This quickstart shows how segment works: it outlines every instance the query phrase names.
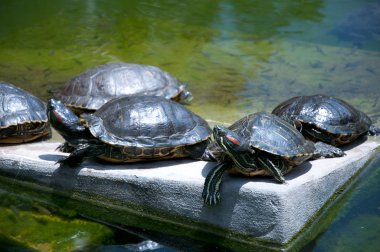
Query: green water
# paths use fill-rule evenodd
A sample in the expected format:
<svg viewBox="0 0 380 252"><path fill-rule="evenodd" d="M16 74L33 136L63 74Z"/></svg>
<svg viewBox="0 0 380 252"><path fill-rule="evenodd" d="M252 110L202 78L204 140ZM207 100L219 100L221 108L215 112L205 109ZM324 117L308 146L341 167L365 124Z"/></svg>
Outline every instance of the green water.
<svg viewBox="0 0 380 252"><path fill-rule="evenodd" d="M0 79L13 83L46 100L50 97L49 90L59 87L67 80L88 68L104 63L122 61L156 65L169 72L187 84L195 99L189 108L207 119L211 123L230 123L248 113L259 111L270 111L278 103L293 96L322 93L343 98L367 113L377 122L380 115L380 72L378 68L380 61L380 19L376 15L380 9L379 1L340 0L320 1L248 1L217 0L203 1L157 1L67 0L63 1L35 0L0 0ZM347 203L336 216L332 226L306 248L317 251L331 249L337 251L350 249L347 244L380 244L374 237L379 235L379 205L369 208L363 200L368 198L370 203L379 202L378 190L371 190L380 180L376 170L380 165L377 161L370 181L365 177L361 178L356 190L346 199ZM3 216L10 214L9 209L4 208ZM364 193L361 188L371 188Z"/></svg>

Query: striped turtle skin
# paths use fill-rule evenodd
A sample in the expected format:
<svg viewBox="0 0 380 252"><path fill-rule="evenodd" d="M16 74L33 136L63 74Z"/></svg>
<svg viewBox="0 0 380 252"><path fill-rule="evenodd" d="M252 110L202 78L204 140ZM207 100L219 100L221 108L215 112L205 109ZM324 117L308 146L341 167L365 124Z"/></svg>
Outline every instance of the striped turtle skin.
<svg viewBox="0 0 380 252"><path fill-rule="evenodd" d="M259 175L268 175L274 177L278 182L283 183L285 182L284 176L296 166L313 157L316 152L314 144L303 137L292 125L275 115L267 113L262 112L248 115L242 118L227 128L218 125L214 127L213 132L214 142L210 144L204 155L215 159L218 163L209 173L205 180L202 196L206 204L211 205L216 205L221 199L220 192L220 188L223 173L227 170L232 173L240 174L251 177Z"/></svg>
<svg viewBox="0 0 380 252"><path fill-rule="evenodd" d="M123 163L186 157L197 159L201 158L210 139L211 131L206 121L179 103L156 96L124 96L108 102L93 114L87 114L84 118L85 124L70 110L62 102L52 99L48 103L48 114L51 124L73 149L68 157L58 161L62 164L73 166L79 165L84 158L97 157L110 162Z"/></svg>

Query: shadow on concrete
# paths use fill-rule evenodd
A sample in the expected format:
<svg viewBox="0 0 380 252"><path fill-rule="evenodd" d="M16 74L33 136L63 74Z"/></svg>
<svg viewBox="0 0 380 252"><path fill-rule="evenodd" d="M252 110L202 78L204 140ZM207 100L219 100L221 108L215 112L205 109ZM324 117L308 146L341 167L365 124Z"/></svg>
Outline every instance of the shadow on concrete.
<svg viewBox="0 0 380 252"><path fill-rule="evenodd" d="M151 160L134 162L126 163L116 163L108 162L98 158L90 158L84 160L81 164L74 168L88 168L100 170L127 169L151 169L163 167L167 167L190 163L194 162L198 162L198 160L188 159L190 158L182 158L166 160ZM54 161L56 162L67 156L63 154L42 154L38 156L41 160L50 161ZM63 169L67 166L62 166ZM68 168L73 168L73 167L68 166Z"/></svg>
<svg viewBox="0 0 380 252"><path fill-rule="evenodd" d="M313 167L311 163L307 161L298 166L294 167L292 171L285 175L285 180L292 180L307 173Z"/></svg>
<svg viewBox="0 0 380 252"><path fill-rule="evenodd" d="M256 213L256 216L252 216L252 221L256 218L260 218L262 209L260 207L261 204L268 200L273 200L266 198L258 202L253 198L256 198L253 191L247 188L241 189L248 183L253 183L257 182L278 185L275 179L268 176L246 177L233 174L226 172L223 177L223 180L220 191L221 195L221 202L214 206L209 206L205 204L200 208L200 220L206 220L216 226L223 227L230 227L237 221L239 210L242 206L246 206ZM259 237L271 232L275 225L277 220L274 218L266 223L264 226L262 225L255 227L250 227L250 229L255 235ZM213 243L220 244L224 244L222 241L230 239L227 231L225 234L221 233L212 235ZM202 172L204 178L216 164L210 162L205 165ZM310 169L311 165L310 164L303 168L303 170ZM200 225L198 232L201 233L203 229ZM246 201L247 198L252 200L248 202L242 202L242 200ZM303 175L302 170L297 175ZM248 216L242 216L245 218Z"/></svg>
<svg viewBox="0 0 380 252"><path fill-rule="evenodd" d="M243 205L251 206L250 208L256 209L258 217L262 214L259 205L255 205L254 200L251 202L241 202L242 198L247 200L247 196L243 196L239 197L239 195L250 194L255 193L250 190L242 189L246 183L268 183L276 186L280 184L273 178L268 176L244 177L226 172L223 177L223 181L221 185L221 201L218 205L210 206L203 204L200 214L200 219L206 219L210 222L222 227L230 227L235 221L237 211L236 207L240 207ZM285 176L286 181L292 180L307 173L312 168L312 164L309 162L305 162L295 168ZM265 226L251 227L256 236L262 236L271 232L275 226L277 221L275 218L267 222ZM209 162L204 167L202 171L202 176L205 177L216 164L216 162ZM217 243L222 244L221 241L228 240L228 234L226 233L225 235L217 236L213 238ZM274 201L278 200L274 198L272 199L264 199L266 200ZM248 198L255 198L255 196L251 194ZM199 227L199 232L201 232L202 227ZM253 219L257 217L252 216Z"/></svg>
<svg viewBox="0 0 380 252"><path fill-rule="evenodd" d="M129 169L127 168L134 169L151 169L165 167L175 166L194 162L198 162L198 160L195 160L187 158L182 158L162 160L150 160L134 162L126 163L112 163L96 158L92 159L88 159L83 163L87 166L85 167L91 167L91 168L104 170L109 169L118 169L122 168Z"/></svg>
<svg viewBox="0 0 380 252"><path fill-rule="evenodd" d="M65 189L65 192L69 192L75 190L73 189L77 189L78 181L77 183L79 171L83 168L81 167L76 168L63 166L61 165L57 169L56 168L52 174L51 181L49 186L53 188L54 189Z"/></svg>
<svg viewBox="0 0 380 252"><path fill-rule="evenodd" d="M289 173L285 175L285 179L287 180L289 179L293 179L306 173L312 168L312 164L309 162L304 162L304 163L300 165L293 168ZM232 178L242 178L248 182L249 181L257 181L267 183L276 183L276 181L273 177L269 176L264 176L246 177L243 175L239 176L241 175L230 174L227 172L228 175L226 175L223 177L229 176ZM202 176L205 178L213 167L217 165L217 162L208 162L204 167L202 170Z"/></svg>
<svg viewBox="0 0 380 252"><path fill-rule="evenodd" d="M340 146L338 147L340 148L344 151L347 151L352 149L362 144L368 140L368 136L366 135L361 137L360 137L351 143Z"/></svg>
<svg viewBox="0 0 380 252"><path fill-rule="evenodd" d="M65 157L64 155L54 154L43 154L38 156L41 160L50 161L54 161L56 162L61 159Z"/></svg>

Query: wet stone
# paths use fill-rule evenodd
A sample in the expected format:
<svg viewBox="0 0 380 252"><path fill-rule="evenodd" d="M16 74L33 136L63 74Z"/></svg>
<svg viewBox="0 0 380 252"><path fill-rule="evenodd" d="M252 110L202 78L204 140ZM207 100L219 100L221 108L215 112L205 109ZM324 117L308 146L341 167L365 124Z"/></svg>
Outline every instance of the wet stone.
<svg viewBox="0 0 380 252"><path fill-rule="evenodd" d="M0 147L0 178L16 183L24 181L49 188L59 186L61 192L66 190L76 192L67 194L78 200L85 199L90 194L124 203L125 208L132 204L142 210L150 208L149 214L143 218L159 219L172 229L181 230L180 234L188 234L185 229L201 231L245 244L250 244L254 241L283 245L297 237L322 208L326 207L336 192L352 182L351 178L355 176L376 153L376 149L380 146L380 138L370 137L344 149L347 155L341 158L323 159L304 163L285 176L286 184L276 183L274 179L264 177L246 178L225 173L221 191L222 200L219 205L212 207L203 205L201 195L205 178L209 171L216 163L181 159L113 165L88 159L77 169L68 170L57 165L56 161L66 154L54 150L60 144L56 142L44 142ZM101 201L97 202L94 196L92 203L102 205ZM113 209L113 205L107 203L107 209ZM157 231L165 232L161 225ZM199 240L203 240L208 237L203 235Z"/></svg>

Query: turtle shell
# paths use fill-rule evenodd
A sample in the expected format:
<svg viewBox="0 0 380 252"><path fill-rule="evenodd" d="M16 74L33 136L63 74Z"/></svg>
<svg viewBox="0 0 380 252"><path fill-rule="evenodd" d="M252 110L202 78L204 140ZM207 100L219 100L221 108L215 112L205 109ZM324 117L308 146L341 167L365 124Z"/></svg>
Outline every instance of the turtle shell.
<svg viewBox="0 0 380 252"><path fill-rule="evenodd" d="M86 71L67 82L62 90L54 95L54 96L76 112L97 110L104 104L113 98L126 95L137 95L160 96L170 99L175 99L183 89L184 87L175 77L155 66L124 63L110 63L93 68Z"/></svg>
<svg viewBox="0 0 380 252"><path fill-rule="evenodd" d="M87 125L91 133L94 137L107 144L118 146L140 148L158 148L175 147L189 145L193 145L208 139L211 133L211 129L205 120L192 112L182 105L162 97L152 96L128 96L114 99L103 106L93 114L87 116Z"/></svg>
<svg viewBox="0 0 380 252"><path fill-rule="evenodd" d="M311 96L301 96L295 97L283 102L271 112L281 117L286 117L299 122L305 125L309 125L323 131L339 144L345 142L349 142L355 139L359 136L367 132L372 124L371 119L366 114L340 99L321 95L315 95Z"/></svg>
<svg viewBox="0 0 380 252"><path fill-rule="evenodd" d="M30 141L42 136L49 134L50 130L48 125L48 121L45 104L38 98L23 90L9 83L0 80L0 143L17 143Z"/></svg>
<svg viewBox="0 0 380 252"><path fill-rule="evenodd" d="M278 155L287 159L292 163L297 165L307 159L314 153L315 149L313 144L305 139L300 132L295 129L292 125L275 115L263 112L259 112L245 116L230 126L229 129L245 137L249 141L249 145L261 151L267 152L271 154Z"/></svg>

